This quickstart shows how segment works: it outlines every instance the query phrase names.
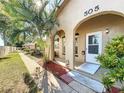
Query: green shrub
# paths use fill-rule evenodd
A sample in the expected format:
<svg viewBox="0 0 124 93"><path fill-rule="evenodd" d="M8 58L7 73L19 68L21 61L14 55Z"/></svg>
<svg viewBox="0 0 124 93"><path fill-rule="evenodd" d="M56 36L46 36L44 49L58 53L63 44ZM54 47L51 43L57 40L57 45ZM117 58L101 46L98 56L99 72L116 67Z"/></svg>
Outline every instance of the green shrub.
<svg viewBox="0 0 124 93"><path fill-rule="evenodd" d="M122 83L124 80L124 36L119 36L115 38L114 38L107 44L105 48L105 52L101 55L98 56L97 59L101 64L102 67L108 69L109 69L108 75L112 78L113 78L117 81L120 81ZM104 83L106 80L108 79L104 79Z"/></svg>
<svg viewBox="0 0 124 93"><path fill-rule="evenodd" d="M38 88L37 85L33 79L30 75L29 73L24 73L23 76L24 81L27 86L28 84L29 89L29 93L37 93L38 92Z"/></svg>
<svg viewBox="0 0 124 93"><path fill-rule="evenodd" d="M28 48L24 48L25 53L26 52L30 52L30 49Z"/></svg>
<svg viewBox="0 0 124 93"><path fill-rule="evenodd" d="M114 79L109 76L104 76L102 79L102 83L103 83L108 92L110 92L113 84L114 84L115 80L116 79Z"/></svg>

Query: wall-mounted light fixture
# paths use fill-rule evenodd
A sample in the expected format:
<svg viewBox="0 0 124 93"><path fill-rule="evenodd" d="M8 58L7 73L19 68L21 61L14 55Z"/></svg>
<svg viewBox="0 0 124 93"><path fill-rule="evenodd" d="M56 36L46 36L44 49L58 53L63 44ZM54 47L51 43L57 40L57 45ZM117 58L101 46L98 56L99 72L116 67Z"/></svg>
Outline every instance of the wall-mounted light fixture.
<svg viewBox="0 0 124 93"><path fill-rule="evenodd" d="M79 37L79 33L75 33L75 37Z"/></svg>
<svg viewBox="0 0 124 93"><path fill-rule="evenodd" d="M108 34L109 34L110 30L111 29L107 28L106 29L105 33Z"/></svg>

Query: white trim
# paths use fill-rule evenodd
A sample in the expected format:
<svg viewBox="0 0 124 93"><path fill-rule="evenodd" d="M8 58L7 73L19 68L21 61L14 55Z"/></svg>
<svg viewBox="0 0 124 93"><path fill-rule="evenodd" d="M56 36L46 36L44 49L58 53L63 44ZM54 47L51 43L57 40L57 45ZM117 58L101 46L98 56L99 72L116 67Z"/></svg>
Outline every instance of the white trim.
<svg viewBox="0 0 124 93"><path fill-rule="evenodd" d="M97 56L97 54L88 54L88 36L90 36L90 35L95 35L96 34L98 34L101 37L99 38L99 51L98 51L98 55L102 53L102 31L99 31L99 32L92 32L92 33L88 33L86 34L86 62L96 63L96 64L99 64L99 62L96 61L96 59L94 58L94 60L93 60L93 57L96 57ZM88 59L90 59L88 60ZM90 57L89 57L90 56ZM92 60L91 60L92 59ZM89 60L90 60L90 61ZM93 61L92 60L93 60Z"/></svg>

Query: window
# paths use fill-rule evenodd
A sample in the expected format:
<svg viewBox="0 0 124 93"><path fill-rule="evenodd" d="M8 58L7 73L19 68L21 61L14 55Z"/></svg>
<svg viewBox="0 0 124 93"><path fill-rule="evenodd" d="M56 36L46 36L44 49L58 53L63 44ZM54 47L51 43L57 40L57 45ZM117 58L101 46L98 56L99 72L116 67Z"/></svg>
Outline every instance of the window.
<svg viewBox="0 0 124 93"><path fill-rule="evenodd" d="M98 42L98 38L100 38L96 35L92 35L88 37L88 45L89 43L88 48L88 53L93 54L98 54L99 47Z"/></svg>
<svg viewBox="0 0 124 93"><path fill-rule="evenodd" d="M98 44L98 36L94 35L89 36L89 37L88 41L89 39L89 44Z"/></svg>

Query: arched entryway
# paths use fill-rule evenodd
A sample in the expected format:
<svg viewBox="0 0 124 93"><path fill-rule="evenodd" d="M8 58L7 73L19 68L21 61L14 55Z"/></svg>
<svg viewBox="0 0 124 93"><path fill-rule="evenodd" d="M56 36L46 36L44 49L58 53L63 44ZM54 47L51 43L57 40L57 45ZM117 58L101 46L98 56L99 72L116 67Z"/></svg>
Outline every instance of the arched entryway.
<svg viewBox="0 0 124 93"><path fill-rule="evenodd" d="M77 37L76 35L78 32L78 39L76 39L75 41L75 52L76 50L76 49L78 50L78 54L75 54L79 56L75 56L75 63L74 63L76 67L80 66L80 63L82 64L86 63L99 64L99 63L96 59L96 57L100 54L104 52L104 48L107 42L111 40L114 37L120 35L124 35L124 18L122 16L115 14L108 13L104 14L98 15L94 17L84 21L84 20L78 24L78 25L75 30L75 38ZM76 40L77 40L79 41L77 42ZM77 47L78 47L77 49L76 47ZM78 63L79 65L77 65Z"/></svg>
<svg viewBox="0 0 124 93"><path fill-rule="evenodd" d="M55 59L56 61L65 62L65 41L66 43L65 39L66 40L65 36L65 32L62 30L58 31L55 35L54 40L54 49Z"/></svg>

